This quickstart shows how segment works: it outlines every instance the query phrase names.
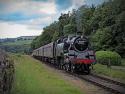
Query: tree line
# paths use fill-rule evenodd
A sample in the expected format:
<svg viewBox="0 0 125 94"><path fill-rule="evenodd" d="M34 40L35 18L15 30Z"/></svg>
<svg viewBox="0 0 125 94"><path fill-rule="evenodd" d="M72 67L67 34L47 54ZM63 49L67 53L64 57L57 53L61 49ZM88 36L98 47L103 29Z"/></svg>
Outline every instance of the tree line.
<svg viewBox="0 0 125 94"><path fill-rule="evenodd" d="M84 5L77 9L78 10L74 9L70 12L64 14L62 13L58 19L58 21L56 21L49 25L44 28L43 29L43 33L39 36L35 38L31 44L31 48L34 49L35 49L41 46L56 40L60 37L65 36L71 34L76 34L79 32L88 37L93 47L96 51L101 50L107 50L114 51L118 52L121 56L125 56L125 5L125 0L109 0L108 2L104 2L103 4L96 6L93 5L91 6Z"/></svg>

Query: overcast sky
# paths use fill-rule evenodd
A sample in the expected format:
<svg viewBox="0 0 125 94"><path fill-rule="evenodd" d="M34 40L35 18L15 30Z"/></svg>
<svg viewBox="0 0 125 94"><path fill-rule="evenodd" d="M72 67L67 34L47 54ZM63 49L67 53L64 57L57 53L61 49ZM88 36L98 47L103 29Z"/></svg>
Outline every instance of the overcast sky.
<svg viewBox="0 0 125 94"><path fill-rule="evenodd" d="M105 0L0 0L0 38L11 38L20 36L24 36L37 35L41 34L42 30L42 28L48 25L54 21L57 20L61 13L68 12L68 11L73 9L74 8L76 9L82 5L86 5L85 4L89 5L94 4L96 5L101 3Z"/></svg>

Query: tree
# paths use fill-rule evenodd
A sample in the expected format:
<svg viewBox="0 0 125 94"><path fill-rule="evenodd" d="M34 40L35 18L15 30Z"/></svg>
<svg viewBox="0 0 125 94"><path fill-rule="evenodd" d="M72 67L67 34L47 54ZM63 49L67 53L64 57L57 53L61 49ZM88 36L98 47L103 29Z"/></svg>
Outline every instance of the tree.
<svg viewBox="0 0 125 94"><path fill-rule="evenodd" d="M72 24L67 24L69 25L65 25L63 30L64 34L64 35L75 34L76 32L76 26Z"/></svg>
<svg viewBox="0 0 125 94"><path fill-rule="evenodd" d="M70 20L70 14L69 16L70 11L68 14L61 14L61 16L59 18L59 36L64 36L64 31L63 33L64 26L68 24Z"/></svg>
<svg viewBox="0 0 125 94"><path fill-rule="evenodd" d="M40 36L33 40L32 44L32 48L37 48L48 43L56 40L60 37L70 34L75 34L79 32L82 32L84 35L89 37L91 41L90 41L96 50L109 50L118 52L121 56L125 56L125 17L125 0L110 0L107 2L105 2L101 5L94 7L94 5L90 6L85 6L87 5L82 6L77 10L73 9L72 12L69 12L61 15L57 21L51 24L43 29L43 33Z"/></svg>

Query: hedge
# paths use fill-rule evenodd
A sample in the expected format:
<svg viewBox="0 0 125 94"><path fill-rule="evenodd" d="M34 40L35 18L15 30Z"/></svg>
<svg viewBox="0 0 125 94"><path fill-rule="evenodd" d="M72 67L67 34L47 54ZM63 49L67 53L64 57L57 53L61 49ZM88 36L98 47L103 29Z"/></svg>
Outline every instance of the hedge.
<svg viewBox="0 0 125 94"><path fill-rule="evenodd" d="M113 65L121 65L121 57L118 53L109 51L98 51L97 50L96 55L97 62L105 65L110 65L108 64Z"/></svg>
<svg viewBox="0 0 125 94"><path fill-rule="evenodd" d="M14 61L10 58L6 52L0 49L0 94L10 94L10 92L12 85L14 74Z"/></svg>

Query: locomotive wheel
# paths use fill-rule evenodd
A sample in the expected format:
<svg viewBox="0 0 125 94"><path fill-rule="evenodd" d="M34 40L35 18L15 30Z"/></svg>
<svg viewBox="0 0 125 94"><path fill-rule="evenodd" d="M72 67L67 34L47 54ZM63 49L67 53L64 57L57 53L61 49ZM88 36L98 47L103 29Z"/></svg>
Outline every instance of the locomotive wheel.
<svg viewBox="0 0 125 94"><path fill-rule="evenodd" d="M84 65L84 70L85 74L90 74L90 70L89 65Z"/></svg>
<svg viewBox="0 0 125 94"><path fill-rule="evenodd" d="M61 63L59 63L58 67L61 71L62 68L61 65L62 67Z"/></svg>
<svg viewBox="0 0 125 94"><path fill-rule="evenodd" d="M71 61L69 64L69 71L71 71Z"/></svg>
<svg viewBox="0 0 125 94"><path fill-rule="evenodd" d="M62 66L63 70L66 70L66 64L65 64Z"/></svg>
<svg viewBox="0 0 125 94"><path fill-rule="evenodd" d="M87 75L90 74L90 70L91 69L85 71L85 72Z"/></svg>
<svg viewBox="0 0 125 94"><path fill-rule="evenodd" d="M58 68L61 69L61 64L60 65L59 63Z"/></svg>
<svg viewBox="0 0 125 94"><path fill-rule="evenodd" d="M61 69L64 70L64 64L61 64Z"/></svg>
<svg viewBox="0 0 125 94"><path fill-rule="evenodd" d="M63 65L61 63L60 67L61 71L63 69Z"/></svg>
<svg viewBox="0 0 125 94"><path fill-rule="evenodd" d="M59 69L63 69L63 65L64 61L62 57L59 61L60 65L59 63Z"/></svg>
<svg viewBox="0 0 125 94"><path fill-rule="evenodd" d="M66 71L69 71L69 64L66 64Z"/></svg>
<svg viewBox="0 0 125 94"><path fill-rule="evenodd" d="M76 69L76 68L75 64L71 64L71 72L74 73Z"/></svg>

